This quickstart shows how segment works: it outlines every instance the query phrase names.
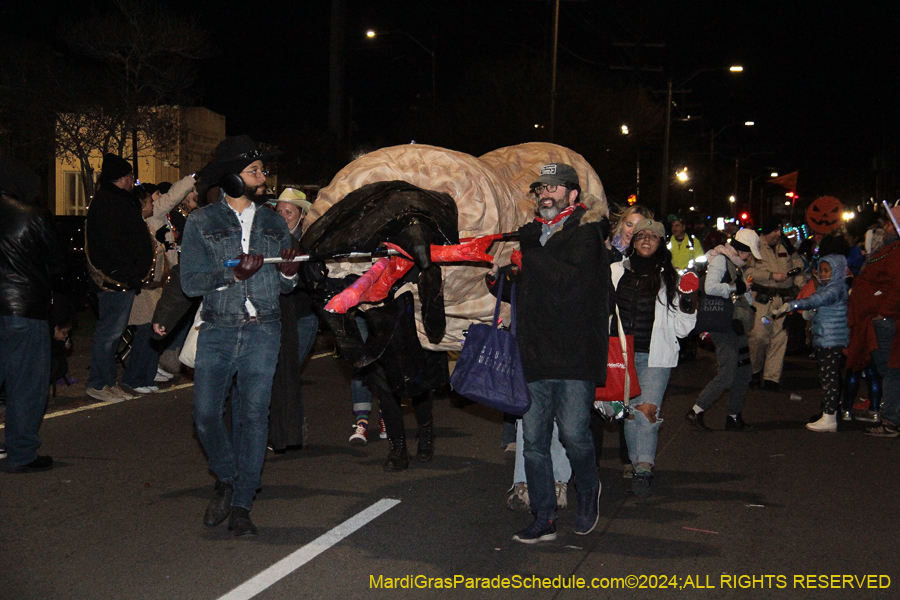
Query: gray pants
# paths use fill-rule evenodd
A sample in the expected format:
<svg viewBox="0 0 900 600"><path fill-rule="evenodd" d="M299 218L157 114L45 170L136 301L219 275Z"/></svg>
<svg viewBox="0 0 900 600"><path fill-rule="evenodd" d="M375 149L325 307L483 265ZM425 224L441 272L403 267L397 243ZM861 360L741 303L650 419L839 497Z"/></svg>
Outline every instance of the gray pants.
<svg viewBox="0 0 900 600"><path fill-rule="evenodd" d="M698 406L707 411L726 389L730 389L727 411L730 416L741 413L751 378L751 365L748 341L745 335L738 335L733 332L711 332L710 336L715 346L718 365L718 371L716 376L701 393L697 402Z"/></svg>

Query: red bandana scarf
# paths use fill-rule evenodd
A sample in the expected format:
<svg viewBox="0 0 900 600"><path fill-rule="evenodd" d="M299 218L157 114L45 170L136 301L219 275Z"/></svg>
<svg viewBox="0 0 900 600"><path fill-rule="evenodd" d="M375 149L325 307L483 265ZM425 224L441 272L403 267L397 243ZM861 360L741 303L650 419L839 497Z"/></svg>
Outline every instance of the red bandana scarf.
<svg viewBox="0 0 900 600"><path fill-rule="evenodd" d="M536 221L550 226L554 225L571 215L574 210L579 207L583 209L587 210L585 206L581 203L577 203L566 208L556 215L552 220L548 221L540 217L536 217Z"/></svg>

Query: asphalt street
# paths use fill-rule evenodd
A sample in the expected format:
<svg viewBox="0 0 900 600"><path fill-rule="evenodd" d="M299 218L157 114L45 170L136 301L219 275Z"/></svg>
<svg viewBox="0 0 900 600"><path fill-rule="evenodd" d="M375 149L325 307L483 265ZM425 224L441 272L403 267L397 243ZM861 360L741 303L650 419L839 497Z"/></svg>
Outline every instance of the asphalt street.
<svg viewBox="0 0 900 600"><path fill-rule="evenodd" d="M862 423L843 424L837 434L814 434L803 427L820 402L813 360L805 356L788 358L783 384L803 398L751 390L743 417L757 426L756 433L724 432L724 397L708 412L707 423L718 430L707 434L693 430L682 418L716 368L712 353L701 351L697 360L674 370L664 405L654 495L642 504L627 493L629 480L623 478L615 428L608 431L599 471L603 486L600 523L593 534L577 537L572 531L573 509L560 511L558 540L528 547L510 539L531 517L505 509L513 462L500 446L500 415L476 405L456 408L448 397L435 401L436 455L402 473L384 473L385 440L352 447L348 371L321 340L304 369L304 391L311 435L308 448L269 455L252 515L261 532L256 539L234 539L224 525L209 529L201 521L214 482L192 428L190 378L181 376L168 391L117 404L98 406L75 387L59 389L42 427L43 452L54 457L55 469L37 474L0 476L0 598L14 600L44 599L407 598L900 598L900 570L895 559L900 527L894 513L900 494L896 454L899 441L862 436ZM83 378L84 363L73 358L73 372Z"/></svg>

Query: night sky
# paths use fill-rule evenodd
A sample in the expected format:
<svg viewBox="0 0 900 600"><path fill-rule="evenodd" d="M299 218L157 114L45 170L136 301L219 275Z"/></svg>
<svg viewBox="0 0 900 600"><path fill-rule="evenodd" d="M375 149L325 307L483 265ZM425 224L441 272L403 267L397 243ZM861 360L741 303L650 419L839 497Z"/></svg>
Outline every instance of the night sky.
<svg viewBox="0 0 900 600"><path fill-rule="evenodd" d="M708 164L709 135L712 130L722 166L741 157L740 187L766 170L800 171L799 192L804 197L830 193L856 203L875 193L872 159L880 156L896 168L900 58L896 31L900 9L899 3L718 2L606 1L562 1L559 38L559 94L590 77L610 86L636 82L652 91L664 91L668 75L677 85L701 69L741 64L746 70L738 76L723 70L700 73L684 86L691 94L676 94L672 130L672 164ZM345 32L346 85L352 145L374 146L407 142L436 143L409 111L430 111L431 57L404 34L435 50L438 112L450 110L472 92L473 73L485 68L497 70L498 80L516 82L527 75L499 75L521 60L543 61L544 69L528 73L522 87L550 88L551 3L539 0L347 1ZM205 61L194 95L196 102L227 116L228 134L247 133L257 139L280 143L292 136L297 147L319 144L328 119L330 1L320 0L238 2L223 0L212 2L165 2L176 14L199 17L200 26L210 31L216 55ZM0 9L5 34L38 36L54 44L55 14L64 22L86 12L82 6L61 14L45 10L51 3L37 2ZM524 128L519 139L482 132L467 148L453 148L479 154L507 144L537 140ZM662 128L642 139L648 170L661 163ZM628 194L626 182L599 160L594 164L612 196ZM367 28L404 32L370 41L364 37ZM649 70L613 70L610 65L665 69L662 73ZM665 44L665 48L618 46L613 43ZM572 147L590 159L602 149ZM886 194L894 198L898 181L891 177ZM752 130L740 126L744 120L756 121Z"/></svg>

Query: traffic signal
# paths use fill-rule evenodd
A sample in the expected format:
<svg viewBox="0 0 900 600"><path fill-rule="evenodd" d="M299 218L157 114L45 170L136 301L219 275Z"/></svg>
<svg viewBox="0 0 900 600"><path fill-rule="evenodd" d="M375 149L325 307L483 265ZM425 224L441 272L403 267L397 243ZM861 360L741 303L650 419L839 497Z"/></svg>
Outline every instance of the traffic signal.
<svg viewBox="0 0 900 600"><path fill-rule="evenodd" d="M742 221L746 221L749 217L748 213L744 212L742 213L741 213L740 217Z"/></svg>

